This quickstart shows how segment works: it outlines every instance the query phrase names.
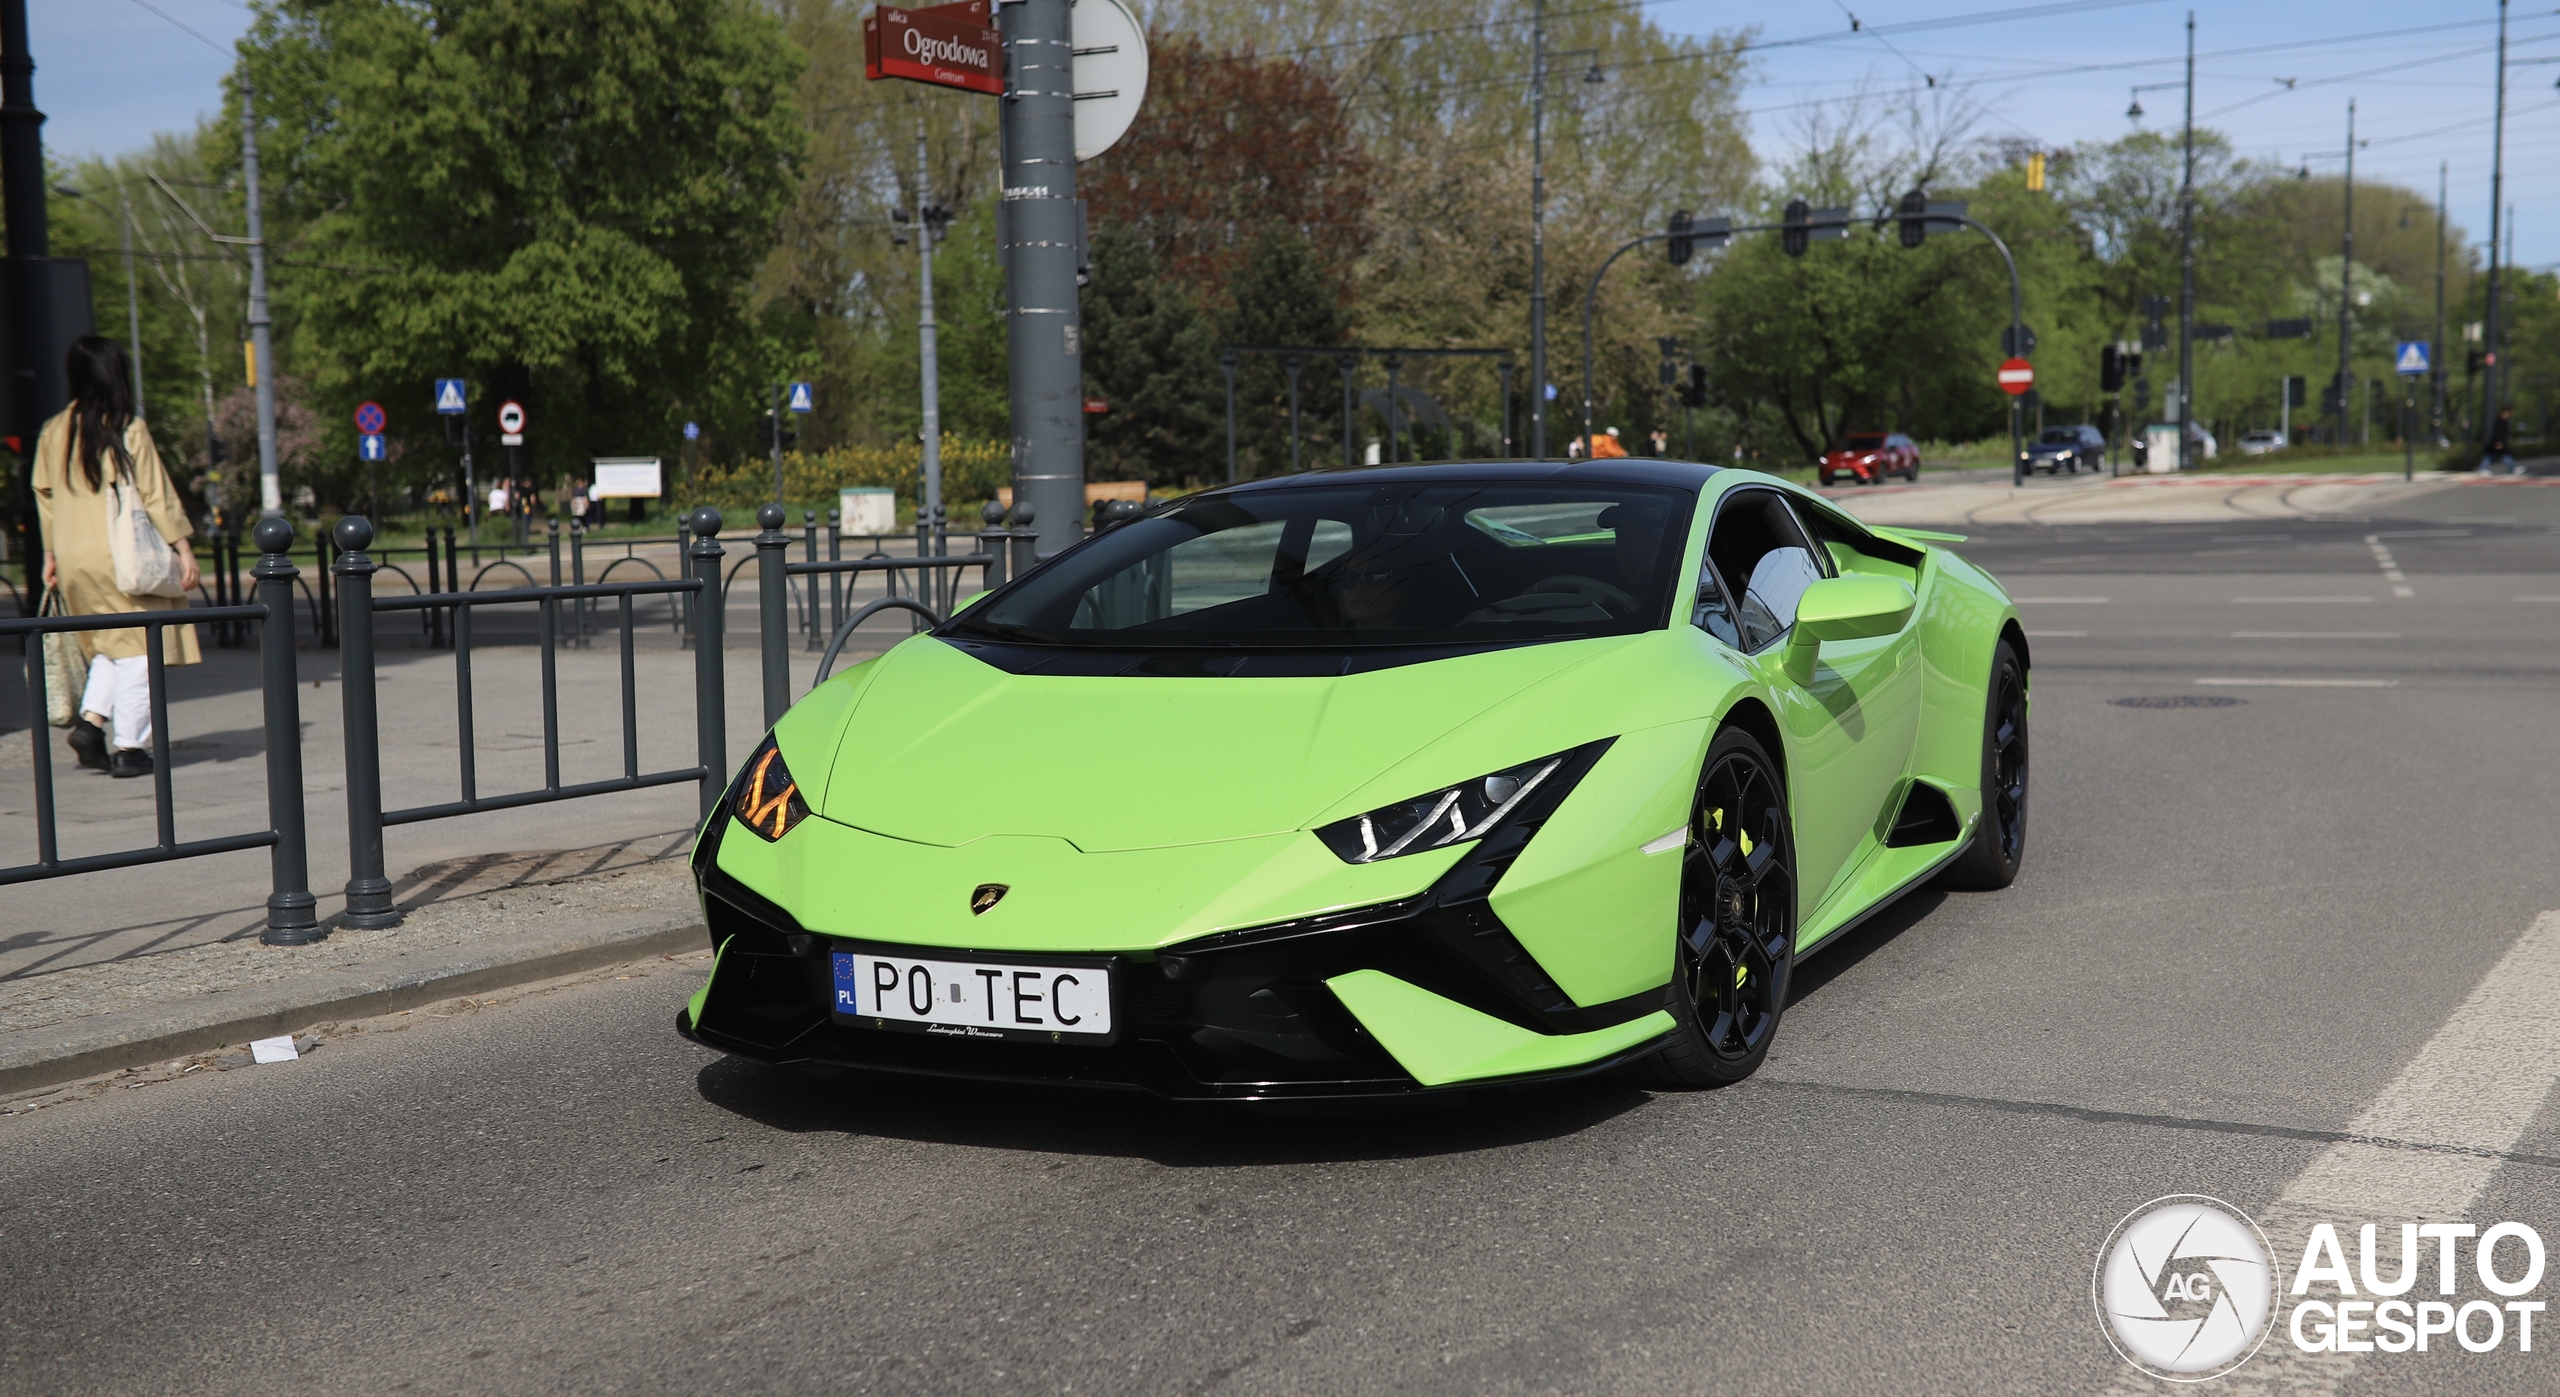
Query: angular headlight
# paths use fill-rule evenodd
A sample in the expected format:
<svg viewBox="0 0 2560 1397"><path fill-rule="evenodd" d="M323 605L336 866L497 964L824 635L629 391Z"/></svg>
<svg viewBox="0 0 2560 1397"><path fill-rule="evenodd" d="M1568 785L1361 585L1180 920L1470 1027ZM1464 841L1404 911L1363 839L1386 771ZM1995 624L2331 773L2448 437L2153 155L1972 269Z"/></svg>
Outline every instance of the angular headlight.
<svg viewBox="0 0 2560 1397"><path fill-rule="evenodd" d="M768 842L776 841L809 815L809 810L783 760L776 740L769 735L750 757L733 787L731 809L736 818Z"/></svg>
<svg viewBox="0 0 2560 1397"><path fill-rule="evenodd" d="M1313 832L1346 863L1361 864L1435 849L1481 837L1561 767L1570 752L1546 757L1323 826Z"/></svg>

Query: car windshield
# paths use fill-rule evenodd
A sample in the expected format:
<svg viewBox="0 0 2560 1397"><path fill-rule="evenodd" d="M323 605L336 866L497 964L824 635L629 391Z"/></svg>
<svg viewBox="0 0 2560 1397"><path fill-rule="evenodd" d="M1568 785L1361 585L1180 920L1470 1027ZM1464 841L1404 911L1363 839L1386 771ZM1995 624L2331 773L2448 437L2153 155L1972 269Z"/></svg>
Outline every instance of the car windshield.
<svg viewBox="0 0 2560 1397"><path fill-rule="evenodd" d="M1861 434L1847 437L1839 449L1853 451L1872 451L1884 448L1888 442L1884 434Z"/></svg>
<svg viewBox="0 0 2560 1397"><path fill-rule="evenodd" d="M2038 439L2040 444L2077 444L2080 439L2077 430L2072 428L2047 428Z"/></svg>
<svg viewBox="0 0 2560 1397"><path fill-rule="evenodd" d="M1631 633L1664 626L1691 499L1685 491L1638 486L1434 480L1385 484L1325 484L1205 495L1112 530L955 618L949 631L991 640L1094 647L1397 646L1545 641Z"/></svg>

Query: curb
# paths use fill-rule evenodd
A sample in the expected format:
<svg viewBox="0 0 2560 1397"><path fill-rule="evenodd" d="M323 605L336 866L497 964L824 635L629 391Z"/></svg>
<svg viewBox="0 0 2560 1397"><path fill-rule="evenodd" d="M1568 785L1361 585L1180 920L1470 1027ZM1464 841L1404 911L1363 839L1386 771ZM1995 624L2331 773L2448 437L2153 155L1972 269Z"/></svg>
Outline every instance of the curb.
<svg viewBox="0 0 2560 1397"><path fill-rule="evenodd" d="M216 992L170 1009L128 1011L0 1034L0 1097L300 1029L324 1019L367 1017L671 952L707 949L707 935L699 918L690 915L633 926L620 921L594 922L511 938L501 947L414 964L404 956L294 980Z"/></svg>

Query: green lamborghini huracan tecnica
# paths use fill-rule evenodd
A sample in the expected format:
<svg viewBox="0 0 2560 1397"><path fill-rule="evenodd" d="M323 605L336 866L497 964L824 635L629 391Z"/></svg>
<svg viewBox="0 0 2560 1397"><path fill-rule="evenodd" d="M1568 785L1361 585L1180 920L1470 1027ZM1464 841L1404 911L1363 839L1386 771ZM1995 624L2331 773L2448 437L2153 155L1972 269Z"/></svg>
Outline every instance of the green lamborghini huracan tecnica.
<svg viewBox="0 0 2560 1397"><path fill-rule="evenodd" d="M1273 478L1162 503L967 604L947 623L817 686L751 755L700 835L693 861L716 961L679 1027L702 1045L771 1062L1138 1089L1185 1100L1414 1095L1629 1068L1665 1085L1711 1085L1746 1077L1771 1049L1795 960L1923 880L1992 889L2016 876L2026 837L2028 653L2013 605L1995 581L1918 533L1863 526L1816 495L1754 472L1624 459L1396 467Z"/></svg>

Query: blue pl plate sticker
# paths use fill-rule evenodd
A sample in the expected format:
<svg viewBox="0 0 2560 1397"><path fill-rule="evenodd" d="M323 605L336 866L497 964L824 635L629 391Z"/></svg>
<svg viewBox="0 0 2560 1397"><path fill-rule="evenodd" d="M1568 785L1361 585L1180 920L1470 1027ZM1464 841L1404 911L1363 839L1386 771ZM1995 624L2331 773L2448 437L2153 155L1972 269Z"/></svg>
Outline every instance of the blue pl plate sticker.
<svg viewBox="0 0 2560 1397"><path fill-rule="evenodd" d="M848 952L837 952L832 955L835 991L834 1004L836 1011L844 1013L858 1012L859 1000L859 986L856 978L855 957Z"/></svg>

